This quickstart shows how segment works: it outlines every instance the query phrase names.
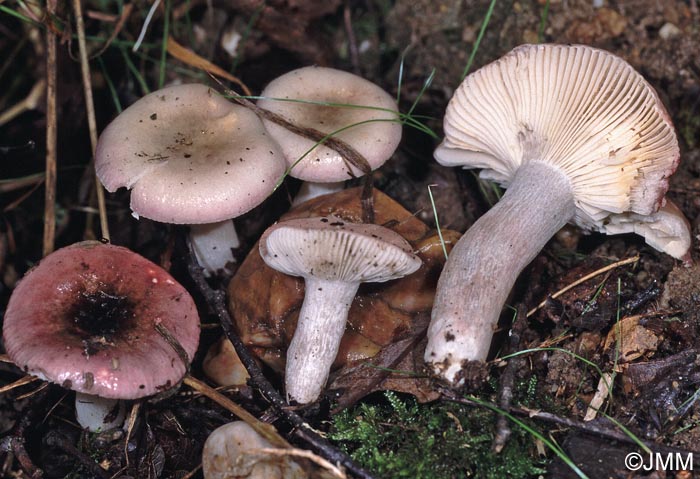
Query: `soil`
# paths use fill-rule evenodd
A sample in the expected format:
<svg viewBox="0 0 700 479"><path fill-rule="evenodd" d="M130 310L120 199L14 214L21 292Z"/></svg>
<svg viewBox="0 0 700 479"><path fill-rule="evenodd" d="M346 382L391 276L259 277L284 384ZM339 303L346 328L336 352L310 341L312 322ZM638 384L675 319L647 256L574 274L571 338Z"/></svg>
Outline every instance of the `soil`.
<svg viewBox="0 0 700 479"><path fill-rule="evenodd" d="M420 115L438 138L406 128L401 146L388 163L372 175L373 184L432 229L437 211L441 227L463 232L497 201L497 192L471 172L441 167L431 157L442 133L441 119L479 41L469 73L525 42L584 43L613 52L633 65L655 88L675 123L682 159L667 193L691 222L694 266L687 266L647 246L639 236L586 235L571 226L561 230L521 276L508 302L522 312L545 302L529 319L518 313L518 340L507 337L514 313L505 311L491 356L541 347L522 361L491 363L469 392L507 408L524 404L574 422L566 427L531 421L552 435L588 477L694 477L690 475L635 475L622 467L623 456L635 446L594 433L583 420L598 395L604 404L592 423L616 429L604 416L609 416L644 441L675 452L699 451L700 317L700 101L700 12L696 0L674 1L638 0L628 1L540 0L496 2L482 36L490 0L371 0L351 2L313 0L233 1L171 0L156 10L138 54L130 51L144 23L151 2L135 2L121 23L116 5L100 2L83 2L88 41L98 131L117 115L117 102L124 108L160 82L212 82L198 69L169 57L164 70L160 71L164 28L187 48L239 78L255 94L279 74L313 63L359 73L399 97L400 110ZM91 150L72 7L60 1L55 16L46 15L42 3L0 3L0 117L36 90L35 102L0 126L0 311L4 311L16 283L42 256L47 115L42 84L50 67L57 67L58 181L56 195L56 248L100 236L90 158ZM0 477L42 477L201 478L200 451L210 431L233 418L230 412L184 386L169 397L142 403L128 434L120 431L89 436L74 424L71 394L57 386L36 381L3 390L0 400ZM208 347L221 337L220 323L207 299L196 291L184 255L176 246L183 231L131 215L128 192L122 190L106 196L113 243L127 247L164 266L195 295L203 321L201 345L192 367L191 376L204 379L200 364ZM235 256L242 262L264 229L286 212L300 182L288 178L274 195L238 221L242 243ZM255 388L246 387L223 392L298 444L292 428ZM639 261L617 267L554 297L555 292L599 268L637 254ZM310 423L323 430L331 418L327 401L301 412ZM23 378L22 372L4 359L0 364L0 388ZM442 396L438 382L422 380L414 395L425 401ZM569 465L554 459L548 464L550 477L574 477ZM48 63L45 35L56 34L59 42L56 62ZM400 354L411 359L424 344L420 330ZM508 383L532 385L503 403L503 387ZM600 395L600 372L612 374L612 392ZM341 390L334 399L345 408L363 396L354 390L350 401ZM355 370L338 375L346 390ZM420 360L401 362L422 375ZM266 369L273 386L281 385L279 376ZM231 39L238 39L236 55L229 54ZM398 363L396 348L383 352ZM211 285L223 290L226 281L210 280Z"/></svg>

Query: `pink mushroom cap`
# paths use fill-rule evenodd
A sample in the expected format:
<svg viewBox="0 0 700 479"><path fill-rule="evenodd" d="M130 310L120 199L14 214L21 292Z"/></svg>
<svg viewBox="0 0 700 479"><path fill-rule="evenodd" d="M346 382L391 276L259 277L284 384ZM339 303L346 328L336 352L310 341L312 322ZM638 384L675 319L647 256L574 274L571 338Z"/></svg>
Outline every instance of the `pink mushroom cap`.
<svg viewBox="0 0 700 479"><path fill-rule="evenodd" d="M268 134L258 116L248 109L230 102L206 85L188 84L168 87L151 93L138 100L113 120L100 136L95 155L96 174L107 190L113 192L122 186L131 189L131 208L137 214L156 221L178 224L199 224L219 222L239 216L260 204L272 193L278 180L282 177L286 164L279 146Z"/></svg>
<svg viewBox="0 0 700 479"><path fill-rule="evenodd" d="M13 292L4 317L3 337L7 354L25 372L83 393L116 399L134 399L155 394L173 387L186 373L188 365L198 346L200 327L196 306L187 291L160 267L126 248L89 241L65 247L49 255L25 275ZM175 349L155 328L159 323L180 345L188 357L183 359Z"/></svg>

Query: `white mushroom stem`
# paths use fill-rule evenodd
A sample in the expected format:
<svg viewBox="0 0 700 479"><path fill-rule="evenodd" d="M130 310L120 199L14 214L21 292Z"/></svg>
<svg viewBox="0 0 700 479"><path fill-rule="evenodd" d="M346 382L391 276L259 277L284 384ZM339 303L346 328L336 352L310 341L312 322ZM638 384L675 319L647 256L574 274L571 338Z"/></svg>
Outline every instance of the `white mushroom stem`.
<svg viewBox="0 0 700 479"><path fill-rule="evenodd" d="M221 222L204 224L196 224L190 225L190 237L195 255L199 263L204 269L206 275L215 275L218 271L226 269L226 264L230 262L236 262L232 252L232 248L239 248L240 242L234 224L232 220L226 220Z"/></svg>
<svg viewBox="0 0 700 479"><path fill-rule="evenodd" d="M82 427L92 432L97 432L119 427L124 423L125 417L125 406L124 401L117 399L110 399L84 393L76 392L75 402L76 414L76 419Z"/></svg>
<svg viewBox="0 0 700 479"><path fill-rule="evenodd" d="M538 253L553 235L575 215L575 208L570 181L560 169L541 162L529 162L520 166L503 198L468 230L451 251L438 283L428 334L428 342L425 359L437 374L457 385L463 381L458 376L464 362L470 360L486 360L493 334L506 299L520 272Z"/></svg>
<svg viewBox="0 0 700 479"><path fill-rule="evenodd" d="M337 354L344 331L350 307L359 287L360 282L347 282L323 280L309 276L305 278L305 296L294 335L288 349L285 375L287 399L303 404L311 402L318 398L328 378L331 366Z"/></svg>
<svg viewBox="0 0 700 479"><path fill-rule="evenodd" d="M324 195L338 192L344 190L345 181L323 183L319 183L307 181L304 181L293 201L293 206L296 206L311 199Z"/></svg>

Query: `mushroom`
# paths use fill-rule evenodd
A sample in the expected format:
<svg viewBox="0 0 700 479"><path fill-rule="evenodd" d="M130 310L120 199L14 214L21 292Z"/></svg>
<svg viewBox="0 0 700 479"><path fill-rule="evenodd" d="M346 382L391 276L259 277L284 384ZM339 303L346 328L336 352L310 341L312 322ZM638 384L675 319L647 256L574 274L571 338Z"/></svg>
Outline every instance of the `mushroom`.
<svg viewBox="0 0 700 479"><path fill-rule="evenodd" d="M267 229L260 240L260 255L268 266L289 275L304 277L306 292L293 338L288 348L285 375L287 400L305 404L316 400L326 382L343 334L350 306L361 282L384 282L411 274L421 266L421 260L412 253L409 243L397 233L378 225L348 223L335 216L296 219L278 223Z"/></svg>
<svg viewBox="0 0 700 479"><path fill-rule="evenodd" d="M444 120L445 138L435 152L435 158L442 165L481 169L480 177L496 181L508 189L500 201L467 231L451 253L440 278L430 324L425 359L436 374L455 384L461 384L463 363L470 360L483 361L487 356L493 332L508 294L521 270L533 259L555 233L569 221L586 231L602 231L621 220L633 221L656 212L663 202L669 178L679 162L679 149L670 118L652 87L624 60L608 52L581 45L524 45L467 77L450 100ZM677 257L685 255L683 251L666 249Z"/></svg>
<svg viewBox="0 0 700 479"><path fill-rule="evenodd" d="M227 387L232 386L236 387L245 386L250 376L245 366L236 352L231 342L225 336L222 337L209 348L202 364L202 368L205 375L217 385Z"/></svg>
<svg viewBox="0 0 700 479"><path fill-rule="evenodd" d="M110 193L121 187L131 189L131 207L135 214L160 222L191 225L191 235L200 264L213 273L234 259L230 249L237 246L238 240L230 220L254 208L270 195L285 169L284 159L277 143L268 136L259 118L247 108L231 103L204 84L189 84L168 87L146 95L125 110L106 127L99 139L95 155L97 175Z"/></svg>
<svg viewBox="0 0 700 479"><path fill-rule="evenodd" d="M261 479L304 479L309 476L298 464L285 455L272 455L262 450L270 449L274 446L264 438L245 422L241 421L236 421L221 426L212 432L205 442L202 453L202 461L203 475L205 479L227 479L238 478Z"/></svg>
<svg viewBox="0 0 700 479"><path fill-rule="evenodd" d="M283 117L294 124L326 133L344 141L357 150L368 162L372 170L377 169L389 159L400 142L402 127L398 121L398 108L394 99L380 87L354 74L326 67L310 66L291 71L275 79L263 90L258 105ZM292 176L305 181L293 204L298 204L319 195L335 192L342 189L344 181L353 177L362 176L363 172L352 166L335 150L298 135L279 125L268 120L262 120L271 136L280 144Z"/></svg>
<svg viewBox="0 0 700 479"><path fill-rule="evenodd" d="M199 337L199 318L194 302L185 289L160 267L125 248L92 241L87 241L60 249L46 257L25 275L11 295L4 318L3 338L7 354L13 362L27 373L76 391L76 416L82 426L92 431L118 426L123 420L123 406L118 401L145 397L173 388L183 377L197 348ZM181 352L161 335L158 328L181 346Z"/></svg>

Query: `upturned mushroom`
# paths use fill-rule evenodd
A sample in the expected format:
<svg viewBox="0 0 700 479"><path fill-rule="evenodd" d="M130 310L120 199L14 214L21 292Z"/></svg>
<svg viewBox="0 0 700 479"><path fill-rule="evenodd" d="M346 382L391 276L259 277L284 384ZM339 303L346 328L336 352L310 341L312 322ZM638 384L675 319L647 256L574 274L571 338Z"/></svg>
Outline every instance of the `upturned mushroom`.
<svg viewBox="0 0 700 479"><path fill-rule="evenodd" d="M655 214L663 204L669 176L675 171L679 160L679 149L671 120L653 88L624 60L608 52L581 45L524 45L467 77L450 100L444 120L445 138L435 152L435 158L442 165L481 169L480 176L508 188L502 199L467 231L451 253L439 281L429 332L425 360L436 374L456 385L464 381L460 374L466 361L483 361L487 357L493 333L508 294L521 270L533 259L555 233L569 221L586 231L605 231L608 224L634 220ZM685 254L684 248L665 250L679 258Z"/></svg>
<svg viewBox="0 0 700 479"><path fill-rule="evenodd" d="M238 239L231 220L257 206L271 194L285 167L283 155L277 143L269 136L258 116L245 107L233 104L205 85L188 84L168 87L148 94L126 109L110 123L100 136L95 154L97 175L108 191L113 192L122 186L131 190L131 207L135 214L160 222L191 225L193 245L200 263L210 272L215 272L234 259L230 250L238 245Z"/></svg>
<svg viewBox="0 0 700 479"><path fill-rule="evenodd" d="M296 125L317 130L342 140L357 150L368 162L372 170L377 169L387 161L396 149L401 139L402 127L398 121L398 108L394 99L378 85L351 73L326 67L311 66L294 70L275 79L263 90L258 105L283 117ZM326 146L302 137L271 121L264 120L265 127L281 147L292 177L304 180L302 188L293 202L298 204L316 196L340 190L345 180L364 175L362 171L351 165L336 151Z"/></svg>
<svg viewBox="0 0 700 479"><path fill-rule="evenodd" d="M186 373L199 341L199 318L194 302L186 290L161 268L126 248L89 241L60 249L45 258L24 276L11 295L4 318L3 339L8 356L27 373L76 391L76 418L82 426L92 431L118 426L123 419L123 406L119 401L154 395L173 388Z"/></svg>
<svg viewBox="0 0 700 479"><path fill-rule="evenodd" d="M342 338L350 306L361 282L385 282L413 273L421 266L421 260L411 252L410 244L398 234L379 225L349 223L337 217L331 216L290 220L278 223L266 230L260 241L260 255L270 267L289 275L303 277L305 282L305 295L292 341L288 348L285 375L287 400L304 404L317 400L326 382Z"/></svg>

